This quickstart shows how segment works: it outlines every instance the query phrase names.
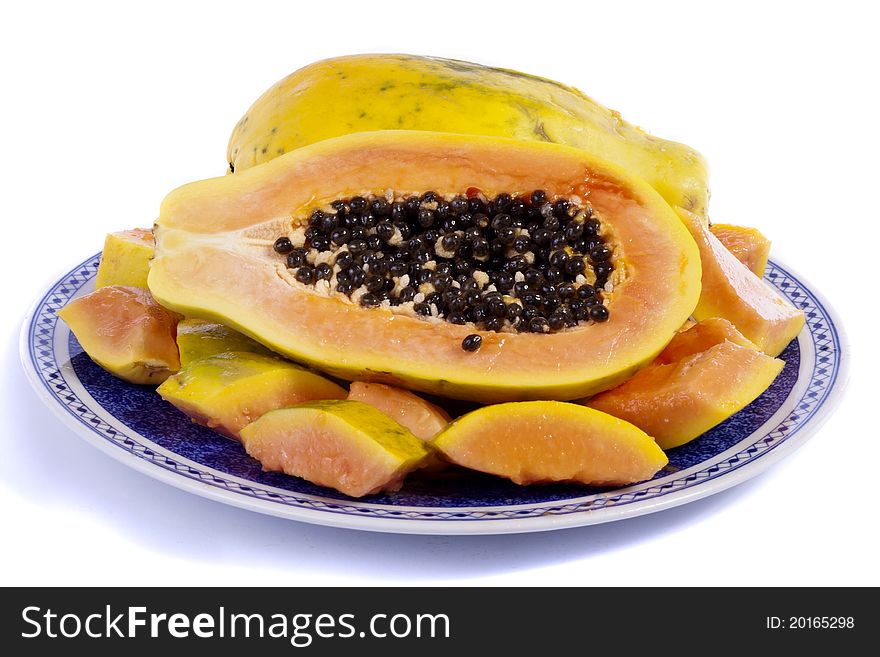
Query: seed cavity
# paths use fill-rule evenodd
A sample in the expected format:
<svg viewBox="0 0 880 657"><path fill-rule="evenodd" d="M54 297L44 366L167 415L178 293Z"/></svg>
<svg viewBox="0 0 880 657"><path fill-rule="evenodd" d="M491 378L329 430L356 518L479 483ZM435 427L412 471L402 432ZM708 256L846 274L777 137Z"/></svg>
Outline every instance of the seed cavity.
<svg viewBox="0 0 880 657"><path fill-rule="evenodd" d="M602 297L614 268L614 252L602 236L601 219L588 203L575 196L550 198L541 188L524 195L503 193L490 200L477 190L469 189L467 195L445 196L429 191L419 195L395 196L390 190L382 194L339 199L310 213L307 222L296 222L289 235L281 235L272 245L297 282L327 293L344 295L365 308L385 307L419 317L440 319L458 325L471 324L481 330L545 334L558 332L587 323L608 321L610 312ZM476 351L483 342L478 334L470 334L461 342L464 351Z"/></svg>

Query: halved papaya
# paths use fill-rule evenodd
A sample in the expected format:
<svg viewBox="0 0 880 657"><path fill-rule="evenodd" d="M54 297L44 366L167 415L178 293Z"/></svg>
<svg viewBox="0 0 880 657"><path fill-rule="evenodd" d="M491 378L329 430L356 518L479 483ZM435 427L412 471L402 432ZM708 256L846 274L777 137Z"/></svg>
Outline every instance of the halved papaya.
<svg viewBox="0 0 880 657"><path fill-rule="evenodd" d="M758 229L727 224L716 224L711 225L710 230L725 247L729 251L741 262L759 277L763 277L769 256L771 242Z"/></svg>
<svg viewBox="0 0 880 657"><path fill-rule="evenodd" d="M159 384L180 368L175 332L179 317L174 313L160 306L146 288L111 285L99 289L87 295L74 299L58 311L58 316L67 323L85 351L96 363L119 378L138 384Z"/></svg>
<svg viewBox="0 0 880 657"><path fill-rule="evenodd" d="M519 484L566 481L594 485L623 485L651 479L669 460L649 435L630 423L599 411L570 403L550 401L536 401L490 405L458 418L430 443L452 462L465 467L505 477Z"/></svg>
<svg viewBox="0 0 880 657"><path fill-rule="evenodd" d="M247 334L280 353L347 379L377 381L469 400L573 399L612 387L654 359L694 309L700 288L700 262L696 245L674 213L650 186L615 166L571 147L494 138L409 131L383 131L346 136L313 144L236 175L194 183L174 191L164 200L155 229L157 244L148 284L160 302L186 314L213 318ZM466 316L453 309L456 294L469 304Z"/></svg>
<svg viewBox="0 0 880 657"><path fill-rule="evenodd" d="M95 289L111 285L146 287L150 260L153 254L154 240L150 229L135 228L111 233L106 236L101 258L95 280Z"/></svg>
<svg viewBox="0 0 880 657"><path fill-rule="evenodd" d="M420 466L429 453L426 444L383 413L362 401L317 401L271 411L241 430L241 439L248 454L260 461L265 470L284 472L356 497L399 488L406 474Z"/></svg>
<svg viewBox="0 0 880 657"><path fill-rule="evenodd" d="M676 336L653 363L616 388L601 393L584 402L590 407L628 421L650 434L664 450L687 443L742 409L767 389L784 367L783 361L762 353L727 320L712 318L703 321Z"/></svg>
<svg viewBox="0 0 880 657"><path fill-rule="evenodd" d="M192 362L157 388L157 392L167 401L189 416L195 421L231 438L238 439L240 429L270 411L294 404L320 399L340 399L345 397L345 389L315 373L289 362L260 354L243 352L227 352L203 358Z"/></svg>
<svg viewBox="0 0 880 657"><path fill-rule="evenodd" d="M699 247L702 264L702 289L699 302L693 314L697 320L719 317L729 320L742 334L770 356L777 356L803 328L805 320L803 311L794 307L734 256L698 217L679 207L678 212Z"/></svg>

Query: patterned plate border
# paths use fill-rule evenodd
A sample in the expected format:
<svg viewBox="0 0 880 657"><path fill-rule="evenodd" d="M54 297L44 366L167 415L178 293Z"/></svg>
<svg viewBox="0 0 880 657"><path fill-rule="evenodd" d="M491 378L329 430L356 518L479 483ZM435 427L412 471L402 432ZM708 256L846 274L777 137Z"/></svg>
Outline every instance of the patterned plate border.
<svg viewBox="0 0 880 657"><path fill-rule="evenodd" d="M806 313L807 326L800 335L801 353L808 357L813 370L799 373L799 380L809 376L807 386L796 386L793 392L800 390L800 397L783 405L791 410L776 425L747 437L731 451L717 456L696 467L656 480L617 490L551 503L489 507L399 507L340 500L286 491L250 482L178 457L131 430L111 426L90 407L94 400L81 398L67 377L77 378L72 369L56 362L57 331L67 332L65 324L58 322L56 312L91 283L95 275L100 257L99 253L70 270L39 299L22 326L21 354L27 375L42 400L69 426L89 442L135 469L185 490L251 510L314 523L376 531L445 534L528 532L591 524L629 517L676 506L720 491L756 475L781 456L803 443L820 425L839 398L845 384L848 359L847 341L828 303L788 269L771 260L764 278Z"/></svg>

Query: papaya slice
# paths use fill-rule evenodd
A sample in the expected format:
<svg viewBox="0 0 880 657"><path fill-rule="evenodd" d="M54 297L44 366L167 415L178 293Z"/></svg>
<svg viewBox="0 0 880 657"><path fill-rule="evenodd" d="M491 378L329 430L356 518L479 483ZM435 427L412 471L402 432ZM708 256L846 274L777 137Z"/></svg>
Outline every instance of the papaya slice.
<svg viewBox="0 0 880 657"><path fill-rule="evenodd" d="M133 383L155 385L161 383L180 367L175 335L178 316L159 305L145 288L112 285L73 300L57 312L58 316L65 321L91 359L115 376Z"/></svg>
<svg viewBox="0 0 880 657"><path fill-rule="evenodd" d="M198 319L185 319L177 324L177 341L180 357L181 366L186 367L194 361L211 356L228 352L245 352L261 354L271 356L272 352L253 340L221 324Z"/></svg>
<svg viewBox="0 0 880 657"><path fill-rule="evenodd" d="M585 402L588 406L628 421L652 435L663 450L686 444L742 409L767 389L784 367L783 361L763 354L726 320L714 318L702 322L675 337L655 362L618 387L599 394Z"/></svg>
<svg viewBox="0 0 880 657"><path fill-rule="evenodd" d="M451 421L449 414L439 407L406 390L378 383L352 382L346 399L364 402L378 409L406 428L418 438L428 441Z"/></svg>
<svg viewBox="0 0 880 657"><path fill-rule="evenodd" d="M650 479L668 462L667 457L650 436L634 425L596 410L570 403L550 401L535 401L499 404L484 407L458 418L432 441L432 445L453 463L472 469L504 477L522 485L545 482L573 482L600 486L623 485Z"/></svg>
<svg viewBox="0 0 880 657"><path fill-rule="evenodd" d="M558 82L514 71L454 60L396 54L367 54L329 59L306 66L273 85L249 109L235 127L227 147L230 170L240 172L295 149L320 141L357 132L403 129L514 138L519 140L557 143L581 148L616 164L649 182L669 203L706 216L708 201L708 168L702 156L692 148L648 134L578 90Z"/></svg>
<svg viewBox="0 0 880 657"><path fill-rule="evenodd" d="M340 401L316 401L269 412L241 430L242 442L248 454L260 461L266 471L278 471L303 478L316 484L333 488L352 497L399 489L406 474L419 466L429 453L425 444L406 429L373 407L362 402L344 400Z"/></svg>
<svg viewBox="0 0 880 657"><path fill-rule="evenodd" d="M164 200L155 231L157 247L150 271L149 288L160 302L184 314L215 319L264 343L268 348L344 379L381 382L456 398L492 402L536 398L576 399L612 387L655 358L694 309L700 288L699 251L675 214L648 184L585 152L557 145L453 134L379 130L320 142L284 155L248 172L190 184L173 192ZM371 308L366 305L369 280L349 296L340 292L337 261L346 250L356 269L347 268L349 293L368 244L379 237L376 247L392 264L403 254L410 272L395 278L390 264L380 291L403 286L404 277L443 266L451 272L444 285L476 293L469 320L451 312L443 318L427 297L437 291L435 276L419 302L379 303L373 294ZM368 200L377 213L408 204L417 193L413 217L402 229L420 231L405 240L393 224L383 245L373 218L364 219ZM433 222L444 205L465 204L471 228L449 231L445 222L429 240L422 217ZM343 248L319 232L325 221L353 211L357 200L362 213ZM575 318L570 295L567 316L550 312L545 294L562 303L561 285L553 277L575 276L576 293L589 299L579 304ZM467 256L446 251L442 240L451 234L469 242ZM549 245L574 222L579 235L555 250ZM511 322L489 314L500 299L510 318L513 304L522 312ZM476 248L495 248L505 232L513 244L494 258ZM523 224L492 227L485 211ZM504 294L490 281L522 282ZM548 316L532 316L525 306L542 307ZM526 253L515 252L516 237L525 240ZM516 217L500 212L503 197ZM355 254L354 228L363 228ZM455 268L464 264L471 273L458 274ZM312 279L324 265L325 279ZM562 318L555 330L547 321ZM566 269L570 260L582 269ZM485 230L483 238L467 231ZM521 196L531 192L531 206Z"/></svg>
<svg viewBox="0 0 880 657"><path fill-rule="evenodd" d="M267 412L293 404L319 399L342 399L346 394L344 389L321 376L289 362L255 353L237 352L226 352L194 361L174 376L167 379L157 390L162 397L197 422L233 439L238 439L240 429Z"/></svg>
<svg viewBox="0 0 880 657"><path fill-rule="evenodd" d="M777 356L802 329L805 323L804 312L794 307L753 273L750 269L736 258L703 223L698 216L679 208L679 215L698 244L702 265L702 289L699 302L693 314L697 320L719 317L729 320L742 334L770 356Z"/></svg>
<svg viewBox="0 0 880 657"><path fill-rule="evenodd" d="M712 224L710 231L735 257L759 277L763 277L769 256L771 242L758 229L727 224Z"/></svg>
<svg viewBox="0 0 880 657"><path fill-rule="evenodd" d="M150 229L137 228L107 234L95 281L95 289L111 285L146 287L150 260L153 256L154 240Z"/></svg>

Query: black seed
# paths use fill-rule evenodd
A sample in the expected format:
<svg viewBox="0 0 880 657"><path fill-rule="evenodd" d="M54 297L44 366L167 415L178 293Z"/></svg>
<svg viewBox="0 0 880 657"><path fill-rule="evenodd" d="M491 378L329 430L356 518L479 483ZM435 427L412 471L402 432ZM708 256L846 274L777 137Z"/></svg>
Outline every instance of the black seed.
<svg viewBox="0 0 880 657"><path fill-rule="evenodd" d="M611 251L608 247L603 244L596 247L590 251L590 258L595 262L603 262L608 260L611 255Z"/></svg>
<svg viewBox="0 0 880 657"><path fill-rule="evenodd" d="M442 295L438 292L433 292L427 295L424 302L430 305L434 305L438 306L438 307L442 305Z"/></svg>
<svg viewBox="0 0 880 657"><path fill-rule="evenodd" d="M341 271L337 273L336 278L337 285L349 284L351 281L350 277L345 271Z"/></svg>
<svg viewBox="0 0 880 657"><path fill-rule="evenodd" d="M569 256L567 252L563 250L553 251L548 260L551 266L562 268L566 267L569 260Z"/></svg>
<svg viewBox="0 0 880 657"><path fill-rule="evenodd" d="M434 287L439 291L442 291L451 286L452 282L452 277L447 274L437 274L435 269L433 280Z"/></svg>
<svg viewBox="0 0 880 657"><path fill-rule="evenodd" d="M341 294L350 295L353 289L353 287L350 282L339 282L337 275L337 281L336 291Z"/></svg>
<svg viewBox="0 0 880 657"><path fill-rule="evenodd" d="M370 274L366 279L363 284L367 286L367 291L372 292L377 292L382 289L385 285L385 279L377 274Z"/></svg>
<svg viewBox="0 0 880 657"><path fill-rule="evenodd" d="M441 244L444 250L451 252L455 252L461 244L461 239L459 235L455 234L446 234L442 239Z"/></svg>
<svg viewBox="0 0 880 657"><path fill-rule="evenodd" d="M489 242L484 238L480 237L475 239L471 243L471 245L473 256L479 258L489 256L490 248Z"/></svg>
<svg viewBox="0 0 880 657"><path fill-rule="evenodd" d="M549 325L548 321L545 317L541 316L537 316L532 318L528 322L528 327L529 331L536 333L543 333L549 330Z"/></svg>
<svg viewBox="0 0 880 657"><path fill-rule="evenodd" d="M478 213L473 215L472 221L474 226L482 230L488 228L490 223L489 219L487 215L480 213Z"/></svg>
<svg viewBox="0 0 880 657"><path fill-rule="evenodd" d="M379 300L377 296L372 293L366 293L360 297L360 305L366 307L374 307L379 304Z"/></svg>
<svg viewBox="0 0 880 657"><path fill-rule="evenodd" d="M495 284L498 289L504 292L509 291L513 287L514 281L514 277L511 273L502 271L497 273L495 281Z"/></svg>
<svg viewBox="0 0 880 657"><path fill-rule="evenodd" d="M351 198L349 202L349 206L352 212L357 213L361 213L367 207L367 203L366 199L360 196L356 196Z"/></svg>
<svg viewBox="0 0 880 657"><path fill-rule="evenodd" d="M369 235L367 229L361 226L354 226L350 228L351 236L351 240L355 240L360 239L365 240Z"/></svg>
<svg viewBox="0 0 880 657"><path fill-rule="evenodd" d="M529 238L525 236L519 236L514 239L513 245L513 250L517 253L521 254L527 252L530 248L531 244Z"/></svg>
<svg viewBox="0 0 880 657"><path fill-rule="evenodd" d="M571 258L565 265L565 271L571 276L575 277L585 271L585 264L582 258Z"/></svg>
<svg viewBox="0 0 880 657"><path fill-rule="evenodd" d="M308 224L311 227L316 228L320 228L325 216L323 212L319 210L315 210L311 215Z"/></svg>
<svg viewBox="0 0 880 657"><path fill-rule="evenodd" d="M455 273L460 275L463 274L470 276L473 272L475 268L473 263L466 259L461 259L454 262Z"/></svg>
<svg viewBox="0 0 880 657"><path fill-rule="evenodd" d="M473 197L468 199L468 211L471 215L475 214L484 212L485 208L484 203L477 197Z"/></svg>
<svg viewBox="0 0 880 657"><path fill-rule="evenodd" d="M546 298L555 297L557 293L556 285L548 281L546 281L541 284L539 289L540 293Z"/></svg>
<svg viewBox="0 0 880 657"><path fill-rule="evenodd" d="M321 235L321 231L319 227L308 227L304 232L305 239L309 241L318 236Z"/></svg>
<svg viewBox="0 0 880 657"><path fill-rule="evenodd" d="M468 213L464 213L458 217L458 228L463 230L470 227L474 224L472 215Z"/></svg>
<svg viewBox="0 0 880 657"><path fill-rule="evenodd" d="M503 328L504 320L502 317L488 317L483 324L483 325L486 330L493 331L499 331Z"/></svg>
<svg viewBox="0 0 880 657"><path fill-rule="evenodd" d="M345 244L349 241L351 237L351 233L349 229L344 227L335 229L331 234L330 237L333 243L337 245L341 245Z"/></svg>
<svg viewBox="0 0 880 657"><path fill-rule="evenodd" d="M429 269L421 269L418 273L416 277L416 282L419 284L423 284L431 282L433 278L433 271Z"/></svg>
<svg viewBox="0 0 880 657"><path fill-rule="evenodd" d="M602 296L598 294L583 301L586 306L602 305L603 301Z"/></svg>
<svg viewBox="0 0 880 657"><path fill-rule="evenodd" d="M325 236L317 236L311 240L311 246L320 252L326 251L330 249L330 238Z"/></svg>
<svg viewBox="0 0 880 657"><path fill-rule="evenodd" d="M480 303L482 296L478 289L471 289L466 291L465 296L466 303L470 306L474 306Z"/></svg>
<svg viewBox="0 0 880 657"><path fill-rule="evenodd" d="M531 204L540 206L545 203L547 198L544 190L538 189L532 192L531 197Z"/></svg>
<svg viewBox="0 0 880 657"><path fill-rule="evenodd" d="M448 262L441 262L437 263L434 269L435 275L453 275L453 267L452 263Z"/></svg>
<svg viewBox="0 0 880 657"><path fill-rule="evenodd" d="M354 239L350 241L348 246L349 250L353 255L357 255L362 253L367 250L368 246L366 240L362 239Z"/></svg>
<svg viewBox="0 0 880 657"><path fill-rule="evenodd" d="M477 350L481 347L482 341L482 337L477 334L470 334L463 339L462 344L462 349L469 352L473 352Z"/></svg>
<svg viewBox="0 0 880 657"><path fill-rule="evenodd" d="M514 273L520 271L527 267L528 263L524 255L517 255L510 258L505 265L506 272Z"/></svg>
<svg viewBox="0 0 880 657"><path fill-rule="evenodd" d="M607 309L604 305L595 305L590 308L589 313L590 319L597 322L602 322L606 321L609 317L609 313Z"/></svg>
<svg viewBox="0 0 880 657"><path fill-rule="evenodd" d="M416 218L418 214L420 207L420 201L418 197L411 197L406 200L404 204L406 212L408 217L412 218Z"/></svg>
<svg viewBox="0 0 880 657"><path fill-rule="evenodd" d="M549 281L553 283L558 283L563 280L563 275L562 270L556 267L548 267L544 273L545 278Z"/></svg>
<svg viewBox="0 0 880 657"><path fill-rule="evenodd" d="M591 297L595 296L596 292L595 288L591 285L587 284L582 284L577 290L577 297L580 299L587 299Z"/></svg>
<svg viewBox="0 0 880 657"><path fill-rule="evenodd" d="M529 292L530 288L529 284L524 281L519 281L514 284L513 290L516 297L520 297L524 294Z"/></svg>
<svg viewBox="0 0 880 657"><path fill-rule="evenodd" d="M296 270L295 276L296 280L304 284L310 284L314 282L314 270L309 266L305 265Z"/></svg>
<svg viewBox="0 0 880 657"><path fill-rule="evenodd" d="M565 316L558 312L555 312L548 317L548 323L550 330L557 331L564 327L566 323L566 319Z"/></svg>
<svg viewBox="0 0 880 657"><path fill-rule="evenodd" d="M406 216L406 211L405 206L403 202L394 202L391 206L390 214L393 221L397 222L405 220Z"/></svg>
<svg viewBox="0 0 880 657"><path fill-rule="evenodd" d="M383 197L374 198L370 204L371 211L376 217L389 215L390 210L390 206L387 200Z"/></svg>
<svg viewBox="0 0 880 657"><path fill-rule="evenodd" d="M493 298L486 303L489 315L496 317L502 317L506 316L507 308L506 310L506 305L501 298Z"/></svg>
<svg viewBox="0 0 880 657"><path fill-rule="evenodd" d="M376 227L376 234L382 241L387 242L393 237L394 233L394 228L393 224L387 221L383 221L378 223Z"/></svg>
<svg viewBox="0 0 880 657"><path fill-rule="evenodd" d="M450 311L460 312L464 310L468 305L467 299L465 295L458 294L460 295L448 298L446 303Z"/></svg>
<svg viewBox="0 0 880 657"><path fill-rule="evenodd" d="M560 299L569 299L574 297L577 293L574 286L570 283L563 283L558 286L557 290L557 294Z"/></svg>
<svg viewBox="0 0 880 657"><path fill-rule="evenodd" d="M541 294L537 292L527 292L520 297L523 302L526 306L530 305L539 306L543 304L544 300Z"/></svg>
<svg viewBox="0 0 880 657"><path fill-rule="evenodd" d="M290 239L286 236L282 236L277 239L274 243L273 247L276 252L283 255L291 252L294 248L292 243Z"/></svg>
<svg viewBox="0 0 880 657"><path fill-rule="evenodd" d="M287 267L292 268L296 268L302 266L306 261L306 251L303 249L295 249L289 253L287 257Z"/></svg>
<svg viewBox="0 0 880 657"><path fill-rule="evenodd" d="M370 235L367 239L367 244L369 249L374 251L378 251L382 250L383 242L378 235Z"/></svg>
<svg viewBox="0 0 880 657"><path fill-rule="evenodd" d="M338 218L334 215L329 215L325 214L320 226L322 231L326 234L331 233L339 224Z"/></svg>
<svg viewBox="0 0 880 657"><path fill-rule="evenodd" d="M371 228L375 226L378 222L379 218L371 212L367 211L362 214L358 223L365 228Z"/></svg>
<svg viewBox="0 0 880 657"><path fill-rule="evenodd" d="M524 272L524 277L525 283L531 287L537 286L543 279L543 275L541 271L537 269L531 268Z"/></svg>
<svg viewBox="0 0 880 657"><path fill-rule="evenodd" d="M401 234L402 239L405 240L409 239L413 233L413 228L409 224L405 223L396 223L395 226Z"/></svg>
<svg viewBox="0 0 880 657"><path fill-rule="evenodd" d="M526 213L527 209L526 202L520 198L516 198L511 201L508 212L512 217L524 217Z"/></svg>
<svg viewBox="0 0 880 657"><path fill-rule="evenodd" d="M552 211L555 216L560 219L565 218L569 215L567 213L570 206L569 200L562 199L558 199L553 203L552 207Z"/></svg>
<svg viewBox="0 0 880 657"><path fill-rule="evenodd" d="M584 223L577 221L572 221L564 228L564 233L566 240L572 242L580 239L584 232Z"/></svg>
<svg viewBox="0 0 880 657"><path fill-rule="evenodd" d="M360 287L364 283L365 275L364 271L360 267L352 265L347 271L351 280L352 285L355 287Z"/></svg>
<svg viewBox="0 0 880 657"><path fill-rule="evenodd" d="M421 203L427 203L438 202L439 198L435 191L426 191L421 197Z"/></svg>
<svg viewBox="0 0 880 657"><path fill-rule="evenodd" d="M314 272L315 280L329 280L332 275L332 269L328 263L319 263L315 268Z"/></svg>
<svg viewBox="0 0 880 657"><path fill-rule="evenodd" d="M522 312L522 306L516 303L511 303L506 306L506 314L509 321L513 322L517 318L521 316Z"/></svg>
<svg viewBox="0 0 880 657"><path fill-rule="evenodd" d="M390 265L388 258L375 258L370 261L369 266L369 270L372 274L376 274L383 275L388 273Z"/></svg>
<svg viewBox="0 0 880 657"><path fill-rule="evenodd" d="M598 221L594 219L587 219L584 223L584 228L583 232L585 236L593 236L597 235L599 231L600 225Z"/></svg>
<svg viewBox="0 0 880 657"><path fill-rule="evenodd" d="M593 267L594 271L596 275L597 279L603 278L607 280L607 278L613 270L613 268L611 264L607 262L600 262Z"/></svg>
<svg viewBox="0 0 880 657"><path fill-rule="evenodd" d="M522 309L521 315L523 319L527 322L536 317L540 316L540 311L537 307L530 305L524 305Z"/></svg>
<svg viewBox="0 0 880 657"><path fill-rule="evenodd" d="M542 246L544 245L548 245L552 236L552 232L545 228L537 228L531 235L532 240L537 244Z"/></svg>
<svg viewBox="0 0 880 657"><path fill-rule="evenodd" d="M336 256L335 263L341 269L346 269L352 265L354 257L349 251L342 251Z"/></svg>
<svg viewBox="0 0 880 657"><path fill-rule="evenodd" d="M423 208L419 210L418 217L418 224L424 228L427 228L434 224L435 214L432 210Z"/></svg>
<svg viewBox="0 0 880 657"><path fill-rule="evenodd" d="M510 205L512 199L510 195L506 193L500 193L495 197L494 202L495 207L497 211L502 212L506 212Z"/></svg>
<svg viewBox="0 0 880 657"><path fill-rule="evenodd" d="M566 240L563 232L557 232L552 234L549 244L549 248L552 250L561 249L566 245Z"/></svg>
<svg viewBox="0 0 880 657"><path fill-rule="evenodd" d="M450 208L452 212L456 214L460 214L466 212L468 205L467 198L463 196L455 196L450 202Z"/></svg>
<svg viewBox="0 0 880 657"><path fill-rule="evenodd" d="M452 216L445 219L442 224L442 228L445 233L451 233L455 231L459 228L459 220L456 216Z"/></svg>
<svg viewBox="0 0 880 657"><path fill-rule="evenodd" d="M416 313L420 315L427 316L431 315L431 309L428 303L422 302L414 304L413 308Z"/></svg>
<svg viewBox="0 0 880 657"><path fill-rule="evenodd" d="M452 214L451 207L450 203L441 199L436 210L436 217L441 220L445 220L447 218Z"/></svg>
<svg viewBox="0 0 880 657"><path fill-rule="evenodd" d="M461 312L450 312L446 317L446 321L447 321L453 324L461 325L466 323L466 320L464 316Z"/></svg>
<svg viewBox="0 0 880 657"><path fill-rule="evenodd" d="M406 286L401 289L398 297L401 302L407 302L412 301L416 293L415 288L411 286Z"/></svg>

